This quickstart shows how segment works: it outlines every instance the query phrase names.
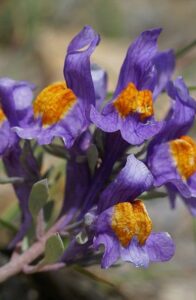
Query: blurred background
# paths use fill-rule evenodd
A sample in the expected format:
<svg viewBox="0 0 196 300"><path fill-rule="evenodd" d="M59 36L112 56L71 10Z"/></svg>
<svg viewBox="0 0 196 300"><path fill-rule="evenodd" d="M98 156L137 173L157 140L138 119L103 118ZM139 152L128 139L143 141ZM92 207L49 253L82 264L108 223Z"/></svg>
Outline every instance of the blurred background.
<svg viewBox="0 0 196 300"><path fill-rule="evenodd" d="M173 48L175 51L185 46L195 39L196 15L196 0L190 0L119 0L0 0L0 76L13 78L19 80L28 80L35 83L38 91L47 84L57 80L63 79L63 66L67 45L74 35L86 24L93 26L102 36L101 43L93 56L93 61L103 67L109 73L109 91L113 90L117 80L119 70L129 43L143 30L154 27L164 27L159 43L160 49ZM52 299L112 299L139 299L174 300L196 300L196 224L180 201L178 201L176 210L171 212L167 199L148 201L147 207L153 220L155 230L169 231L176 242L176 254L172 261L161 265L153 265L147 270L136 269L131 265L127 264L106 271L101 270L99 266L88 268L94 274L111 282L114 286L99 283L73 270L63 271L26 277L21 275L11 279L0 287L0 300L20 299L29 300ZM12 220L16 213L17 203L9 185L0 185L0 246L2 250L14 234L14 228L6 228L1 220ZM194 49L177 61L175 76L182 74L189 86L196 85L196 50ZM157 115L161 119L168 109L168 101L164 95L157 104ZM57 202L61 200L63 189L63 180L59 181L53 192ZM63 162L56 159L53 164L62 166ZM51 157L45 161L46 167L51 161ZM2 254L1 264L5 259ZM195 135L195 128L191 134ZM193 91L191 96L196 96Z"/></svg>

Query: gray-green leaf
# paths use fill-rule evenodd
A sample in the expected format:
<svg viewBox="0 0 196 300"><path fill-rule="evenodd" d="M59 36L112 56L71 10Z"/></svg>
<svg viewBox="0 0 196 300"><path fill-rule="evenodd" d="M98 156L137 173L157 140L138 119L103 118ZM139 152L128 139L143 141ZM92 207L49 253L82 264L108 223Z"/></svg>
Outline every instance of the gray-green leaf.
<svg viewBox="0 0 196 300"><path fill-rule="evenodd" d="M47 179L43 179L35 183L32 188L29 199L29 209L33 217L33 218L37 218L37 216L41 209L43 208L47 201L49 197L49 193Z"/></svg>
<svg viewBox="0 0 196 300"><path fill-rule="evenodd" d="M52 264L58 261L63 254L64 250L64 246L61 238L59 234L57 233L53 235L46 241L45 250L45 255L44 259L42 263L45 264Z"/></svg>
<svg viewBox="0 0 196 300"><path fill-rule="evenodd" d="M47 222L49 222L51 218L54 207L54 202L55 201L51 200L47 202L43 209L44 213L44 220Z"/></svg>

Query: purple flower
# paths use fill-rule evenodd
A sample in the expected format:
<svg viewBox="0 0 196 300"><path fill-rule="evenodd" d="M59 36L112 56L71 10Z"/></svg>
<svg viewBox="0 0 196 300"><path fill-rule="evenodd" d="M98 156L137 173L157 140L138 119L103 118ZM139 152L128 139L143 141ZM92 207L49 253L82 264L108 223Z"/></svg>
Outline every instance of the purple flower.
<svg viewBox="0 0 196 300"><path fill-rule="evenodd" d="M33 85L27 82L21 81L16 81L9 78L0 78L0 134L1 138L0 151L0 156L4 155L5 152L12 148L16 144L18 140L17 135L13 132L12 127L23 123L25 119L33 98Z"/></svg>
<svg viewBox="0 0 196 300"><path fill-rule="evenodd" d="M153 91L155 98L162 91L170 78L174 67L174 56L172 51L169 51L161 53L157 52L157 39L162 29L154 29L143 32L134 42L129 48L125 59L121 69L116 89L112 99L103 109L100 114L93 106L91 109L91 119L98 127L107 132L114 132L119 130L123 139L129 143L134 145L138 145L158 133L162 126L162 122L158 122L154 120L153 99Z"/></svg>
<svg viewBox="0 0 196 300"><path fill-rule="evenodd" d="M188 91L182 79L178 78L175 82L168 85L168 93L172 100L172 106L165 120L165 124L159 133L150 144L148 149L147 162L148 166L154 177L154 186L160 186L165 185L168 190L171 203L174 208L177 194L181 195L192 214L196 215L196 144L193 139L187 136L184 136L192 125L194 121L195 114L194 101L189 95Z"/></svg>
<svg viewBox="0 0 196 300"><path fill-rule="evenodd" d="M49 144L54 137L62 137L66 147L70 148L73 144L75 140L80 134L86 130L90 122L89 117L90 106L95 104L96 96L91 73L90 56L99 42L99 35L89 26L85 26L81 32L72 40L68 47L66 58L65 57L64 72L65 82L59 82L52 84L47 87L38 95L33 104L33 113L28 125L20 126L16 126L15 129L17 133L21 138L30 139L35 138L39 144Z"/></svg>
<svg viewBox="0 0 196 300"><path fill-rule="evenodd" d="M104 247L104 252L101 265L104 268L108 268L120 258L125 261L128 261L139 267L147 267L150 261L153 262L167 261L174 255L175 247L171 238L168 233L162 232L158 233L152 232L152 222L148 214L142 201L134 199L140 194L147 190L152 186L153 180L152 176L145 164L138 160L132 155L130 155L125 166L120 172L115 179L102 193L98 202L98 208L94 207L84 216L86 232L88 236L87 241L81 244L74 238L61 259L67 263L72 263L81 257L86 257L93 254L93 249L97 251L102 244Z"/></svg>
<svg viewBox="0 0 196 300"><path fill-rule="evenodd" d="M13 126L21 126L21 124L25 124L27 116L30 111L31 105L33 98L33 85L27 82L21 81L17 81L7 78L0 78L0 102L1 106L0 113L0 135L1 139L0 150L0 154L3 161L6 173L10 177L20 177L24 182L12 184L18 199L21 212L21 225L17 234L9 246L12 247L24 237L31 223L31 215L28 206L28 200L32 186L39 178L39 172L38 167L30 147L28 147L28 152L25 146L23 150L22 150L19 144L19 138L13 131ZM22 156L25 161L22 162Z"/></svg>
<svg viewBox="0 0 196 300"><path fill-rule="evenodd" d="M161 262L170 260L174 254L175 247L171 238L167 232L160 232L158 233L152 232L152 222L147 212L143 203L139 199L132 202L122 202L115 205L102 212L96 220L95 227L96 234L94 238L94 246L96 250L103 244L105 249L101 264L102 268L108 268L120 258L124 261L132 262L137 267L147 267L150 261L153 262Z"/></svg>
<svg viewBox="0 0 196 300"><path fill-rule="evenodd" d="M143 203L139 200L136 200L131 203L129 202L123 202L119 203L114 206L107 209L101 213L97 219L95 226L96 234L94 238L94 245L95 249L99 249L100 245L104 245L104 253L101 264L102 268L108 268L120 258L124 261L132 262L137 267L147 267L150 262L161 262L170 260L174 254L175 250L174 244L169 234L165 232L160 232L158 233L152 232L152 222L147 212Z"/></svg>
<svg viewBox="0 0 196 300"><path fill-rule="evenodd" d="M152 232L152 222L141 200L134 200L138 195L147 190L152 186L153 179L151 173L144 164L131 155L129 156L126 164L117 177L106 189L101 195L98 205L98 211L99 213L92 226L94 234L94 248L97 249L103 244L105 249L102 261L102 268L108 268L120 258L125 261L131 262L136 266L140 266L147 267L150 261L155 262L168 260L173 256L175 247L171 238L168 234L163 232L159 233Z"/></svg>

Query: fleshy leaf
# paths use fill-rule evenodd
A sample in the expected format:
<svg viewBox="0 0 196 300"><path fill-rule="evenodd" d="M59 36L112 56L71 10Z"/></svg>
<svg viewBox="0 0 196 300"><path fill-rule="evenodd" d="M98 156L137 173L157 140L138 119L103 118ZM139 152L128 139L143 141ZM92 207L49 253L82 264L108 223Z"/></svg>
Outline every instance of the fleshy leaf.
<svg viewBox="0 0 196 300"><path fill-rule="evenodd" d="M43 262L42 260L42 264L52 264L58 261L63 254L64 250L64 246L61 238L59 234L57 233L53 235L46 241L45 250L45 256Z"/></svg>
<svg viewBox="0 0 196 300"><path fill-rule="evenodd" d="M47 222L49 222L51 218L53 211L54 206L54 202L55 201L51 200L49 201L45 204L45 205L43 209L44 211L44 220Z"/></svg>
<svg viewBox="0 0 196 300"><path fill-rule="evenodd" d="M35 183L32 188L29 199L29 209L33 217L33 218L37 218L37 216L40 211L44 206L46 204L49 197L49 193L47 179L43 179Z"/></svg>

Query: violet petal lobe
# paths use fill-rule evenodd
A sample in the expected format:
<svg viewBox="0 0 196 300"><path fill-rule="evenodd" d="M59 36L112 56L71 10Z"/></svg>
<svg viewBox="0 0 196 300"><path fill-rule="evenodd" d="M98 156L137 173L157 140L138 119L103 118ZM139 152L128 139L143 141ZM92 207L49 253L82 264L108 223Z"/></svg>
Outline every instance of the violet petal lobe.
<svg viewBox="0 0 196 300"><path fill-rule="evenodd" d="M158 52L155 56L153 60L154 63L157 71L157 81L153 94L153 98L156 99L159 94L166 88L167 84L171 78L173 72L175 67L175 56L173 50L165 50L167 51Z"/></svg>
<svg viewBox="0 0 196 300"><path fill-rule="evenodd" d="M150 261L155 262L161 262L170 260L173 256L175 252L175 246L172 239L168 233L164 232L161 232L157 233L151 233L151 234L147 240L145 246L149 256Z"/></svg>
<svg viewBox="0 0 196 300"><path fill-rule="evenodd" d="M63 140L66 147L69 148L71 147L78 136L85 131L89 123L86 118L84 108L81 102L78 102L69 112L68 114L57 123L47 127L43 127L40 120L38 119L27 125L14 127L14 129L19 136L24 139L36 139L40 145L45 144L49 144L56 137L61 137Z"/></svg>
<svg viewBox="0 0 196 300"><path fill-rule="evenodd" d="M176 205L176 202L178 191L176 187L170 183L168 183L165 185L168 195L168 196L170 203L171 209L175 209Z"/></svg>
<svg viewBox="0 0 196 300"><path fill-rule="evenodd" d="M94 247L97 251L98 249L102 244L104 247L104 253L102 258L101 267L104 268L108 268L117 261L120 256L120 246L118 240L114 237L110 235L106 234L102 233L104 234L100 234L96 237L95 237L93 242L94 246Z"/></svg>
<svg viewBox="0 0 196 300"><path fill-rule="evenodd" d="M98 127L104 131L109 132L114 132L118 130L119 130L119 116L112 103L108 103L103 109L101 114L94 106L91 106L90 117L93 123Z"/></svg>
<svg viewBox="0 0 196 300"><path fill-rule="evenodd" d="M196 217L196 197L192 197L190 198L183 198L183 200L185 204L188 208L188 209L193 217Z"/></svg>
<svg viewBox="0 0 196 300"><path fill-rule="evenodd" d="M193 107L194 101L189 95L185 84L182 78L178 77L174 82L169 82L167 86L167 92L169 96L172 100L172 104L171 108L166 116L164 125L158 134L153 140L150 146L162 142L174 139L186 134L193 124L195 116L195 111Z"/></svg>
<svg viewBox="0 0 196 300"><path fill-rule="evenodd" d="M196 217L196 197L191 195L187 198L182 195L184 194L180 194L178 190L175 185L171 184L172 183L167 183L166 186L168 194L168 196L170 201L171 207L173 210L176 206L176 204L177 196L181 198L188 209L193 217ZM191 192L192 194L192 191Z"/></svg>
<svg viewBox="0 0 196 300"><path fill-rule="evenodd" d="M154 147L154 150L150 157L149 161L148 162L149 169L150 169L153 175L154 179L154 186L161 186L165 184L170 183L174 185L181 194L185 197L189 197L191 196L191 192L189 187L186 182L183 181L176 167L171 155L169 148L169 144L168 143L164 143Z"/></svg>
<svg viewBox="0 0 196 300"><path fill-rule="evenodd" d="M9 122L6 119L0 126L0 156L2 156L14 146L18 139L17 135L11 130Z"/></svg>
<svg viewBox="0 0 196 300"><path fill-rule="evenodd" d="M152 118L145 123L143 123L138 120L138 116L128 116L125 120L121 119L120 122L120 128L123 139L125 140L132 145L139 145L143 143L146 140L152 137L158 133L162 127L163 126L163 122L158 122L156 121Z"/></svg>
<svg viewBox="0 0 196 300"><path fill-rule="evenodd" d="M1 78L0 81L0 99L1 105L6 116L9 121L11 126L15 126L19 124L20 121L24 119L27 112L31 105L33 98L33 91L34 87L35 86L30 83L23 81L16 81L12 79L8 78Z"/></svg>
<svg viewBox="0 0 196 300"><path fill-rule="evenodd" d="M162 29L153 29L144 32L132 43L128 49L127 54L123 63L120 73L116 90L114 94L114 98L126 87L128 83L133 82L139 90L144 88L153 90L154 86L151 87L151 82L154 85L154 77L157 74L154 72L154 68L151 62L157 51L157 40L160 33ZM152 76L151 80L148 79ZM153 72L153 77L152 75Z"/></svg>
<svg viewBox="0 0 196 300"><path fill-rule="evenodd" d="M72 89L72 90L78 98L82 99L85 107L88 112L91 104L95 105L95 94L91 72L90 57L95 48L99 43L100 39L99 35L89 26L85 26L74 38L69 45L68 48L64 66L64 75L68 88Z"/></svg>
<svg viewBox="0 0 196 300"><path fill-rule="evenodd" d="M189 177L187 183L191 192L191 195L194 197L196 197L196 172L194 172L192 176Z"/></svg>
<svg viewBox="0 0 196 300"><path fill-rule="evenodd" d="M104 191L101 195L99 200L98 207L98 211L102 211L115 204L121 202L132 201L142 193L147 190L151 187L153 183L153 179L152 175L144 163L135 158L134 155L129 155L125 166L120 172L117 177Z"/></svg>
<svg viewBox="0 0 196 300"><path fill-rule="evenodd" d="M123 261L131 262L132 263L137 267L148 267L149 263L149 256L145 248L145 246L140 246L136 238L133 238L128 246L129 247L123 248L125 247L121 247L121 257Z"/></svg>
<svg viewBox="0 0 196 300"><path fill-rule="evenodd" d="M185 83L182 77L178 77L174 82L174 86L176 91L177 96L185 105L190 107L194 109L196 112L196 101L189 95L189 91L188 88ZM171 93L172 95L172 90ZM169 90L168 91L169 93Z"/></svg>
<svg viewBox="0 0 196 300"><path fill-rule="evenodd" d="M195 117L194 100L190 97L186 86L182 78L178 77L174 82L169 82L167 86L167 92L171 100L171 107L166 117L160 130L150 143L148 147L147 153L147 157L148 165L150 164L151 158L153 158L155 151L154 147L157 145L160 145L160 143L164 143L177 138L181 137L182 135L186 135L187 131L190 129L193 124Z"/></svg>
<svg viewBox="0 0 196 300"><path fill-rule="evenodd" d="M102 104L105 99L107 91L107 75L105 71L98 66L94 64L92 64L91 67L91 73L94 86L95 93L96 107L98 110L100 109Z"/></svg>

